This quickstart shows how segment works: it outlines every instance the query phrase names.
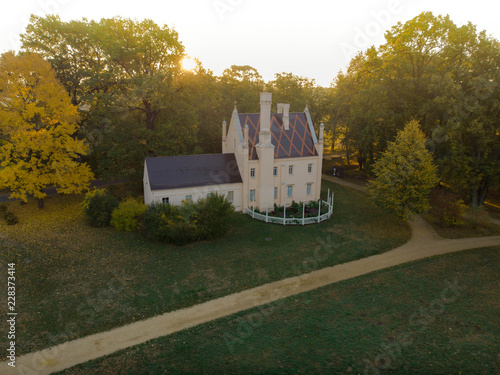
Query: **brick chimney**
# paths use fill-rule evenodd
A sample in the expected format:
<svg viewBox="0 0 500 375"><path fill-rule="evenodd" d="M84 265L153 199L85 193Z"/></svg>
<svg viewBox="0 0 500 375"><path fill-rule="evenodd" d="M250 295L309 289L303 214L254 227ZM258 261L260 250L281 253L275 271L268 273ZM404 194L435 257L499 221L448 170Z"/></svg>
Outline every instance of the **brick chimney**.
<svg viewBox="0 0 500 375"><path fill-rule="evenodd" d="M272 98L272 94L264 92L260 94L260 121L259 140L259 144L263 145L267 145L271 144L271 134L270 130L271 124L271 112Z"/></svg>
<svg viewBox="0 0 500 375"><path fill-rule="evenodd" d="M277 110L278 114L283 114L283 122L285 130L289 130L289 114L290 104L280 103L278 103L277 106Z"/></svg>

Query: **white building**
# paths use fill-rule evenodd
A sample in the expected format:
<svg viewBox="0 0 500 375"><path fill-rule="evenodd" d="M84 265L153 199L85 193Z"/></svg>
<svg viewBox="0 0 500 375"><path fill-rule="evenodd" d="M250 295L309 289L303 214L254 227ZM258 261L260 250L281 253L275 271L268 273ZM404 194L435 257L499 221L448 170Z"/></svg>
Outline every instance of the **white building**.
<svg viewBox="0 0 500 375"><path fill-rule="evenodd" d="M145 203L158 202L179 204L184 200L196 200L212 192L218 192L227 196L232 202L236 210L240 211L253 206L262 210L275 205L289 205L293 202L318 200L320 196L323 147L323 124L321 124L317 139L307 106L304 112L289 113L289 104L278 103L276 113L271 113L272 97L271 93L260 93L260 114L241 114L234 108L228 130L226 122L223 123L222 146L222 154L198 155L154 158L146 158L144 174L144 195Z"/></svg>

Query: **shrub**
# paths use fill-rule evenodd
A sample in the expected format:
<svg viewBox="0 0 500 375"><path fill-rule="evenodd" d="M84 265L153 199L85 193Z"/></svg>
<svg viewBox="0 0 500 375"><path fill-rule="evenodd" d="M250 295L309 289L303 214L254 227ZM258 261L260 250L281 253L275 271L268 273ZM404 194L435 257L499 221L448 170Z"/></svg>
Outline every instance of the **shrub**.
<svg viewBox="0 0 500 375"><path fill-rule="evenodd" d="M90 225L94 227L102 227L110 225L112 211L119 205L118 199L113 196L104 189L93 189L87 193L82 205Z"/></svg>
<svg viewBox="0 0 500 375"><path fill-rule="evenodd" d="M441 226L455 226L464 223L463 217L467 209L467 207L459 196L442 188L436 188L431 192L430 200L432 208L432 212L437 218Z"/></svg>
<svg viewBox="0 0 500 375"><path fill-rule="evenodd" d="M130 197L120 203L117 208L112 211L110 224L118 230L121 231L126 231L128 232L140 229L142 223L143 215L146 209L146 206L140 200Z"/></svg>
<svg viewBox="0 0 500 375"><path fill-rule="evenodd" d="M13 212L9 211L6 205L4 204L0 204L0 217L4 219L5 223L8 225L14 225L18 223L19 221L17 217Z"/></svg>
<svg viewBox="0 0 500 375"><path fill-rule="evenodd" d="M194 216L194 206L187 202L181 206L165 205L161 203L155 203L148 206L144 213L144 226L149 236L159 241L171 243L175 245L183 245L196 240L195 232L196 220Z"/></svg>
<svg viewBox="0 0 500 375"><path fill-rule="evenodd" d="M10 211L6 211L3 213L3 217L7 225L13 225L17 224L19 220L18 219L16 215L12 212Z"/></svg>
<svg viewBox="0 0 500 375"><path fill-rule="evenodd" d="M231 204L224 195L217 194L212 194L206 198L199 201L197 203L198 228L200 239L214 239L220 237L226 233L229 227L230 221L230 215L234 210Z"/></svg>
<svg viewBox="0 0 500 375"><path fill-rule="evenodd" d="M200 240L208 240L217 238L225 234L229 226L230 220L230 214L233 210L231 203L223 196L218 194L214 194L195 203L185 202L180 206L164 205L160 203L155 203L148 206L144 214L144 226L149 236L157 240L170 243L176 245L181 245Z"/></svg>

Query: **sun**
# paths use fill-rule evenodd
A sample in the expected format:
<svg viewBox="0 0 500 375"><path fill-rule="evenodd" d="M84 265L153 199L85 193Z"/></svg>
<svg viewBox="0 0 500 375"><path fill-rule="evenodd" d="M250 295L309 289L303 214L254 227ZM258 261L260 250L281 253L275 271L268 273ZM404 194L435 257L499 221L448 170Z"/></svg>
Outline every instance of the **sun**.
<svg viewBox="0 0 500 375"><path fill-rule="evenodd" d="M190 57L185 57L182 61L181 63L182 67L184 70L193 71L196 69L197 65L196 60Z"/></svg>

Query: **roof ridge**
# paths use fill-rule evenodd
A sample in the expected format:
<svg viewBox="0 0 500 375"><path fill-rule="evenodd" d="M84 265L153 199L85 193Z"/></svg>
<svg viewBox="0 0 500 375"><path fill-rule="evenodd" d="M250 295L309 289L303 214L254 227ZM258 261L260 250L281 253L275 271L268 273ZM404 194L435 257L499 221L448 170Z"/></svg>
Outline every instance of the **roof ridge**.
<svg viewBox="0 0 500 375"><path fill-rule="evenodd" d="M260 115L260 113L237 113L240 115ZM297 112L288 112L291 114L303 114L306 112L304 111L301 111ZM277 113L271 113L271 115L282 115L282 113L281 113L275 112Z"/></svg>
<svg viewBox="0 0 500 375"><path fill-rule="evenodd" d="M173 155L167 156L169 155L159 156L154 156L146 157L146 159L163 158L183 157L194 157L203 156L222 155L226 155L223 153L209 153L205 154L193 154ZM228 154L232 154L230 153L225 153Z"/></svg>

